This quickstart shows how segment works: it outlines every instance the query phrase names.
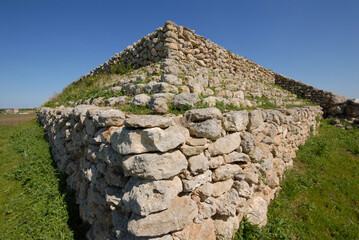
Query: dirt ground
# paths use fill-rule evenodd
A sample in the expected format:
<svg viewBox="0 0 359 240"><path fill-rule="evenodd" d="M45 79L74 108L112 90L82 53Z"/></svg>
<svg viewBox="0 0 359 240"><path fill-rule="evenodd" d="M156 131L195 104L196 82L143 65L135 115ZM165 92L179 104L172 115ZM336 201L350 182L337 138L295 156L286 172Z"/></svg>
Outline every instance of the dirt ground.
<svg viewBox="0 0 359 240"><path fill-rule="evenodd" d="M9 126L16 125L21 123L26 122L36 117L36 113L34 112L27 114L0 114L0 126Z"/></svg>

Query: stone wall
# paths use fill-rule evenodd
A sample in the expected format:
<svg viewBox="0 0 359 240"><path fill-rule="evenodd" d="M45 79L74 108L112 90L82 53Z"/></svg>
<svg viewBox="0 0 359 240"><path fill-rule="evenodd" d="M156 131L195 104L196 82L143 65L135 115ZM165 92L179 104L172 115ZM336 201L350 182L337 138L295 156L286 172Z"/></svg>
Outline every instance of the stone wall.
<svg viewBox="0 0 359 240"><path fill-rule="evenodd" d="M279 74L275 74L275 84L276 84L293 93L303 98L308 99L314 103L319 104L323 109L325 116L336 117L342 117L351 120L359 117L359 99L352 99L348 100L345 96L336 95L330 92L315 88L311 86L290 78L288 78Z"/></svg>
<svg viewBox="0 0 359 240"><path fill-rule="evenodd" d="M231 52L203 37L194 33L195 31L183 26L178 26L171 21L165 23L166 37L165 41L169 43L169 56L179 60L194 63L199 67L227 72L235 74L242 80L247 79L259 81L262 80L270 83L274 83L274 72L263 67L245 58Z"/></svg>
<svg viewBox="0 0 359 240"><path fill-rule="evenodd" d="M312 107L272 110L234 111L222 114L217 108L200 109L187 111L184 116L166 115L128 115L118 110L88 105L83 105L73 108L41 108L38 112L38 117L46 132L53 157L60 171L66 173L68 186L75 190L81 218L92 226L87 235L88 239L164 239L168 240L203 239L230 239L239 227L242 217L246 216L253 223L261 226L266 224L267 207L279 187L280 181L286 168L292 166L296 150L317 127L317 120L322 114L320 107Z"/></svg>
<svg viewBox="0 0 359 240"><path fill-rule="evenodd" d="M194 33L195 31L183 26L179 26L168 20L163 27L159 28L154 32L146 36L132 45L127 47L124 51L112 57L106 62L93 70L89 73L74 81L73 85L86 78L101 74L110 72L112 67L115 63L122 62L126 64L131 64L135 68L147 66L155 62L165 62L166 60L175 59L178 61L188 62L195 65L195 67L210 69L232 73L243 79L262 80L267 82L274 83L274 72L263 67L245 58L228 51L207 39Z"/></svg>
<svg viewBox="0 0 359 240"><path fill-rule="evenodd" d="M167 57L168 53L168 48L165 42L165 38L163 28L159 28L154 32L149 34L136 42L131 46L129 46L121 52L114 55L107 61L101 65L92 70L90 73L86 74L73 82L75 84L80 81L87 78L92 77L97 75L111 72L111 67L117 63L130 64L136 69L145 66L147 66L153 63L163 61Z"/></svg>

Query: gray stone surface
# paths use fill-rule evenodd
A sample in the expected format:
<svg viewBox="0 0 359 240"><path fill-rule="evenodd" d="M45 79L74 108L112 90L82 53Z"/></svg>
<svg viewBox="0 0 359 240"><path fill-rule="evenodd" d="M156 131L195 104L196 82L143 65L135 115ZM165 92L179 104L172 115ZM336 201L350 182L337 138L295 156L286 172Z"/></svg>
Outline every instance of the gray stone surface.
<svg viewBox="0 0 359 240"><path fill-rule="evenodd" d="M255 111L251 111L248 115L249 119L248 129L251 130L253 130L257 128L261 125L263 124L264 120L262 114L263 113L259 110L253 110Z"/></svg>
<svg viewBox="0 0 359 240"><path fill-rule="evenodd" d="M185 142L185 136L182 135L181 131L188 131L184 129L178 129L181 128L177 126L173 126L164 130L157 127L153 128L141 129L132 129L124 128L119 131L114 132L111 137L111 144L114 149L121 154L124 155L135 153L140 153L157 151L164 152L175 148L181 144Z"/></svg>
<svg viewBox="0 0 359 240"><path fill-rule="evenodd" d="M154 128L152 127L166 128L170 126L174 125L174 123L173 118L153 115L131 115L126 119L124 123L126 127L135 128Z"/></svg>
<svg viewBox="0 0 359 240"><path fill-rule="evenodd" d="M172 74L163 74L161 77L161 81L164 82L168 82L169 84L176 85L181 85L182 83L182 79Z"/></svg>
<svg viewBox="0 0 359 240"><path fill-rule="evenodd" d="M223 165L216 169L213 173L213 180L216 181L223 181L232 178L236 175L242 173L242 170L240 166L232 164L225 164L227 165Z"/></svg>
<svg viewBox="0 0 359 240"><path fill-rule="evenodd" d="M204 156L204 154L200 154L200 155L193 156L188 159L189 164L189 168L192 173L193 174L198 175L196 174L201 173L209 169L209 162L207 158L207 157Z"/></svg>
<svg viewBox="0 0 359 240"><path fill-rule="evenodd" d="M244 153L234 152L224 156L224 158L226 163L239 163L243 164L251 162L250 161L250 159L248 155Z"/></svg>
<svg viewBox="0 0 359 240"><path fill-rule="evenodd" d="M210 152L211 156L214 156L222 154L226 154L231 152L238 148L240 146L241 140L240 133L234 133L218 139L214 142L208 147L208 151Z"/></svg>
<svg viewBox="0 0 359 240"><path fill-rule="evenodd" d="M125 118L125 114L122 111L113 109L107 109L109 110L95 111L93 117L93 118L97 125L97 126L101 127L116 126L121 126L123 123Z"/></svg>
<svg viewBox="0 0 359 240"><path fill-rule="evenodd" d="M137 106L146 106L150 99L150 97L148 95L144 94L139 94L137 95L132 99L131 104Z"/></svg>
<svg viewBox="0 0 359 240"><path fill-rule="evenodd" d="M226 113L223 118L223 122L224 128L226 131L242 131L246 130L248 123L249 123L248 112L244 111L235 111L227 113Z"/></svg>
<svg viewBox="0 0 359 240"><path fill-rule="evenodd" d="M191 123L189 126L189 129L191 136L202 138L202 137L214 140L214 139L218 139L221 135L221 131L222 129L220 123L218 123L216 119L209 119L204 121L200 122Z"/></svg>
<svg viewBox="0 0 359 240"><path fill-rule="evenodd" d="M177 150L173 152L161 153L148 153L125 157L122 164L124 170L125 176L133 176L148 179L152 179L156 180L167 179L177 175L183 170L187 168L188 164L187 160L183 154Z"/></svg>
<svg viewBox="0 0 359 240"><path fill-rule="evenodd" d="M264 199L259 196L255 196L254 198L250 200L250 203L247 208L249 208L245 211L247 212L246 216L249 222L254 225L258 225L260 227L266 225L267 221L267 208L268 204Z"/></svg>
<svg viewBox="0 0 359 240"><path fill-rule="evenodd" d="M255 149L255 145L256 145L254 136L250 133L248 132L246 132L242 134L241 146L244 153L250 153Z"/></svg>
<svg viewBox="0 0 359 240"><path fill-rule="evenodd" d="M184 92L177 95L173 98L172 105L175 107L182 107L187 105L192 106L193 106L200 102L198 95L191 93Z"/></svg>
<svg viewBox="0 0 359 240"><path fill-rule="evenodd" d="M161 212L157 213L151 214L143 218L137 215L133 214L129 221L128 226L129 231L136 236L157 236L162 235L167 233L184 229L186 226L190 225L194 217L197 215L198 211L196 203L187 196L178 197L173 200L170 208Z"/></svg>
<svg viewBox="0 0 359 240"><path fill-rule="evenodd" d="M215 108L205 108L203 109L196 109L190 110L185 113L185 117L187 121L197 122L198 121L203 121L209 119L214 119L212 118L218 119L222 119L222 114L219 109Z"/></svg>
<svg viewBox="0 0 359 240"><path fill-rule="evenodd" d="M150 106L150 108L154 113L159 114L164 114L168 112L169 108L167 103L169 102L164 98L156 98Z"/></svg>
<svg viewBox="0 0 359 240"><path fill-rule="evenodd" d="M186 192L190 192L194 190L195 188L200 186L208 182L212 181L212 172L209 170L208 170L202 174L192 177L189 179L182 179L184 191Z"/></svg>
<svg viewBox="0 0 359 240"><path fill-rule="evenodd" d="M170 207L173 199L182 191L182 184L181 180L177 176L172 180L161 180L157 181L147 180L141 180L137 178L131 178L124 189L124 193L122 198L122 202L124 206L130 209L135 213L142 216L146 216L152 213L161 211L166 209Z"/></svg>

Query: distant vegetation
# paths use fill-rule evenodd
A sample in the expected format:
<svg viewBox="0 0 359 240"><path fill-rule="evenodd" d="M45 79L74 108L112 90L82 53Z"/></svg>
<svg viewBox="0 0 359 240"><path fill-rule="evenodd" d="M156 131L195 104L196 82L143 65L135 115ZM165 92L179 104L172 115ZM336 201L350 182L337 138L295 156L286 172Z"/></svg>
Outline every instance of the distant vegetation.
<svg viewBox="0 0 359 240"><path fill-rule="evenodd" d="M352 239L359 239L359 129L343 130L328 124L329 120L323 120L317 136L310 137L297 153L293 168L285 173L286 177L281 184L282 190L270 205L268 215L268 223L262 230L250 225L246 219L242 224L234 240L257 239Z"/></svg>

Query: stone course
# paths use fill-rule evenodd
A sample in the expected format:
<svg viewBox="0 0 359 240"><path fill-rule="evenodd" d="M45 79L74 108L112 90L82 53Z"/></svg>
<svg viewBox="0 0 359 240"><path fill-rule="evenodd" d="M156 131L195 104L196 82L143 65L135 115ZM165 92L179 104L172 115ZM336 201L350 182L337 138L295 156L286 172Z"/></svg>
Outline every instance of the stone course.
<svg viewBox="0 0 359 240"><path fill-rule="evenodd" d="M154 115L129 115L114 109L89 105L81 105L74 108L40 108L37 113L40 121L43 125L50 145L53 158L60 170L67 175L67 185L75 190L81 218L92 226L87 234L88 239L231 239L244 215L253 223L263 227L267 220L266 213L269 202L280 188L279 183L283 176L285 169L292 166L296 150L317 127L317 120L322 114L320 107L310 107L287 109L227 112L223 114L216 108L189 110L183 115L176 116L168 114L164 116ZM218 132L204 136L192 127L200 123L200 129L219 128Z"/></svg>
<svg viewBox="0 0 359 240"><path fill-rule="evenodd" d="M324 112L324 116L345 118L351 122L355 122L359 123L359 99L348 99L344 96L334 94L330 92L322 90L290 78L285 77L279 74L275 74L275 83L280 86L289 91L303 98L308 99L322 107Z"/></svg>

